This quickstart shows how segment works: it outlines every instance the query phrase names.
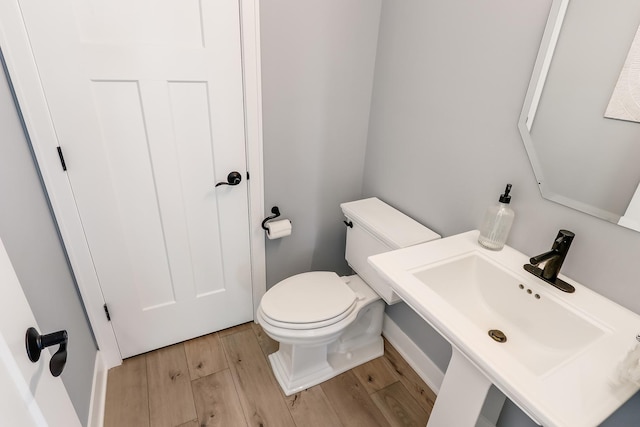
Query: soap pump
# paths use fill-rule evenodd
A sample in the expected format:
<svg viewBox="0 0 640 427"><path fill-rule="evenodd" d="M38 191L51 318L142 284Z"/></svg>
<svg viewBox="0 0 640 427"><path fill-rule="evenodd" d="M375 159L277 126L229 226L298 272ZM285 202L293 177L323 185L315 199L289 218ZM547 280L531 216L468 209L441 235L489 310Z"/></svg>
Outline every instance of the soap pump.
<svg viewBox="0 0 640 427"><path fill-rule="evenodd" d="M510 193L512 185L507 183L504 193L500 196L498 204L488 208L485 215L484 220L480 229L480 234L478 240L479 244L488 249L495 250L501 250L504 246L508 237L515 215L513 210L509 206L511 198Z"/></svg>

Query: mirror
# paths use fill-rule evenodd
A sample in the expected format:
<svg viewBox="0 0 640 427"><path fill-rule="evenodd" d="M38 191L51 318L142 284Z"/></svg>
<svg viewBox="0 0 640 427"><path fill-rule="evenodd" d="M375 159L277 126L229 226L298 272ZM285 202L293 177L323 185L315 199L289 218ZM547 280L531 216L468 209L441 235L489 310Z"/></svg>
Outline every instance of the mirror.
<svg viewBox="0 0 640 427"><path fill-rule="evenodd" d="M543 197L556 202L640 232L640 123L606 118L605 113L640 23L640 3L636 0L620 0L613 2L594 0L553 0L550 13L519 122L520 131ZM640 72L636 70L637 76L631 89L640 92Z"/></svg>

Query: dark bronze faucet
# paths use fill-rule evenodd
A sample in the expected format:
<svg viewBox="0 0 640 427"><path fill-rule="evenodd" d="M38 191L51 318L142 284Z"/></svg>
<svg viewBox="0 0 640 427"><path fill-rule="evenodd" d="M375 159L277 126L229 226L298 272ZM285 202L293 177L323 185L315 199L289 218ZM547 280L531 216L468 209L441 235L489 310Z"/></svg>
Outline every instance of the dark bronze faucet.
<svg viewBox="0 0 640 427"><path fill-rule="evenodd" d="M570 246L575 235L573 232L566 230L560 230L554 241L551 250L542 254L530 258L530 264L525 264L524 269L534 275L549 283L562 291L569 293L575 292L575 288L571 285L562 280L557 277L568 252ZM537 267L537 265L544 262L544 269Z"/></svg>

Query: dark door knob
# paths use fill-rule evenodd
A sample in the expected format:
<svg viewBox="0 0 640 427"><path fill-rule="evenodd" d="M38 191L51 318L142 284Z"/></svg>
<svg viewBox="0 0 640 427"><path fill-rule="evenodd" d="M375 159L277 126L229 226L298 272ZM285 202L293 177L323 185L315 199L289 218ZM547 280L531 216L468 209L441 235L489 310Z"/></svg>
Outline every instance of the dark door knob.
<svg viewBox="0 0 640 427"><path fill-rule="evenodd" d="M39 360L41 352L44 348L55 345L59 345L59 348L50 360L50 371L55 378L61 374L65 366L67 358L67 353L66 349L68 341L68 333L64 330L41 336L35 328L31 327L27 330L25 341L27 353L30 360L35 363Z"/></svg>
<svg viewBox="0 0 640 427"><path fill-rule="evenodd" d="M217 187L223 185L229 185L233 186L237 185L242 181L242 177L240 173L236 171L233 171L228 174L227 178L227 182L220 182L215 185L215 187Z"/></svg>

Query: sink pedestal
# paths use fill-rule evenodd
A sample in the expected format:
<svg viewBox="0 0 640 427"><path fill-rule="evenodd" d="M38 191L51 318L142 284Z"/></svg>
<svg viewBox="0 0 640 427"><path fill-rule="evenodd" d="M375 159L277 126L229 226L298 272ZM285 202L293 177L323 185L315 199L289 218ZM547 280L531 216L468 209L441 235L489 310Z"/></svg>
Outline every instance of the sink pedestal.
<svg viewBox="0 0 640 427"><path fill-rule="evenodd" d="M495 389L490 393L491 382L456 348L452 346L452 356L447 369L433 409L426 427L476 427L482 411L482 416L487 425L495 425L503 405L505 398L504 394Z"/></svg>

